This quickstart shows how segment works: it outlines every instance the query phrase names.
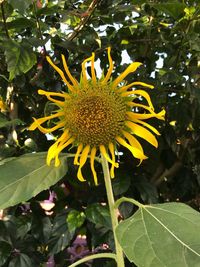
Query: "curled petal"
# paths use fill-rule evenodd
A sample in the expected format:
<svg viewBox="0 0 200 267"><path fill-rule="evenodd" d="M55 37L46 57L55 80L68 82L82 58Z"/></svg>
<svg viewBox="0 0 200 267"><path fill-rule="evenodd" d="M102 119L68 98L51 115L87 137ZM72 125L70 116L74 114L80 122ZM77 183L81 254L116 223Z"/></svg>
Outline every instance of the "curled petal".
<svg viewBox="0 0 200 267"><path fill-rule="evenodd" d="M73 85L76 87L78 86L78 82L71 74L68 68L66 60L64 55L63 54L61 55L63 64L65 71Z"/></svg>
<svg viewBox="0 0 200 267"><path fill-rule="evenodd" d="M130 145L134 148L138 149L141 153L142 154L144 155L144 152L142 147L138 140L132 135L126 131L123 130L122 132L124 136L128 141Z"/></svg>
<svg viewBox="0 0 200 267"><path fill-rule="evenodd" d="M83 148L83 144L81 142L78 146L77 151L74 158L74 165L79 165L78 159Z"/></svg>
<svg viewBox="0 0 200 267"><path fill-rule="evenodd" d="M46 58L49 63L58 73L67 86L69 90L73 92L74 91L74 87L68 82L62 70L54 64L49 56L46 57Z"/></svg>
<svg viewBox="0 0 200 267"><path fill-rule="evenodd" d="M46 128L42 127L39 123L37 127L41 132L47 134L45 133L50 133L56 130L64 127L65 126L65 122L64 121L59 123L57 123L54 127L48 128Z"/></svg>
<svg viewBox="0 0 200 267"><path fill-rule="evenodd" d="M92 53L91 62L91 68L92 80L95 85L97 81L96 78L96 74L94 65L95 53Z"/></svg>
<svg viewBox="0 0 200 267"><path fill-rule="evenodd" d="M38 92L38 94L43 95L49 96L48 95L52 96L56 96L64 98L70 98L69 94L65 93L52 92L48 92L41 89L39 89Z"/></svg>
<svg viewBox="0 0 200 267"><path fill-rule="evenodd" d="M97 176L94 166L94 161L96 154L96 147L93 147L91 150L90 160L90 164L91 170L92 171L95 185L98 185Z"/></svg>
<svg viewBox="0 0 200 267"><path fill-rule="evenodd" d="M152 145L157 148L158 147L158 143L154 135L149 131L145 128L137 124L130 121L126 121L125 123L127 127L131 129L134 134L144 139Z"/></svg>
<svg viewBox="0 0 200 267"><path fill-rule="evenodd" d="M124 80L124 79L128 74L136 71L138 67L142 65L143 64L139 62L135 62L131 64L130 64L125 71L120 74L113 82L112 84L112 88L116 88L118 84Z"/></svg>
<svg viewBox="0 0 200 267"><path fill-rule="evenodd" d="M113 143L110 142L108 146L110 152L112 157L112 160L115 164L115 149ZM114 176L114 171L115 165L113 164L111 165L110 174L111 178L114 178L115 174Z"/></svg>
<svg viewBox="0 0 200 267"><path fill-rule="evenodd" d="M124 92L120 95L123 97L126 97L132 95L138 95L144 97L148 103L151 109L154 111L154 108L150 98L149 94L143 90L135 90L133 91Z"/></svg>
<svg viewBox="0 0 200 267"><path fill-rule="evenodd" d="M78 173L77 176L79 180L83 182L84 181L86 180L83 178L81 170L84 165L86 162L88 155L90 151L90 145L86 145L83 150L80 157L80 164L78 169Z"/></svg>
<svg viewBox="0 0 200 267"><path fill-rule="evenodd" d="M47 155L47 165L50 165L52 159L58 157L59 154L60 153L59 150L61 145L62 147L63 143L67 144L67 143L70 139L70 137L68 129L63 132L63 133L58 139L49 149ZM57 159L55 163L58 162L58 158Z"/></svg>
<svg viewBox="0 0 200 267"><path fill-rule="evenodd" d="M45 122L52 119L60 116L64 116L64 112L58 112L54 114L52 114L52 115L37 119L33 118L34 120L34 122L29 126L29 130L31 131L35 130L39 126ZM46 129L47 131L49 130L47 129Z"/></svg>
<svg viewBox="0 0 200 267"><path fill-rule="evenodd" d="M128 116L132 121L139 120L144 120L155 117L156 118L162 120L164 119L163 114L165 113L161 112L157 114L153 112L149 114L147 113L136 113L128 111L126 113Z"/></svg>
<svg viewBox="0 0 200 267"><path fill-rule="evenodd" d="M85 67L86 63L86 62L94 60L93 59L94 55L92 55L92 56L86 59L82 62L82 74L81 72L82 76L81 77L84 83L87 83L87 78L86 65Z"/></svg>
<svg viewBox="0 0 200 267"><path fill-rule="evenodd" d="M141 160L141 161L147 158L140 150L134 147L133 147L126 142L122 137L118 136L119 137L116 137L117 142L128 149L133 155L136 158Z"/></svg>
<svg viewBox="0 0 200 267"><path fill-rule="evenodd" d="M121 92L123 92L128 91L126 90L136 85L139 85L152 89L155 87L152 85L150 85L146 83L140 82L134 82L125 86L123 86L116 91Z"/></svg>
<svg viewBox="0 0 200 267"><path fill-rule="evenodd" d="M59 144L57 149L56 152L57 155L65 148L74 142L75 138L73 137L71 137L66 143L65 141L63 145L63 142Z"/></svg>
<svg viewBox="0 0 200 267"><path fill-rule="evenodd" d="M100 145L99 149L100 147L100 152L101 152L105 159L117 168L119 167L119 164L114 161L111 159L110 158L108 154L107 153L106 149L104 145Z"/></svg>
<svg viewBox="0 0 200 267"><path fill-rule="evenodd" d="M141 120L135 120L135 122L141 124L147 128L148 128L157 135L161 135L160 134L157 130L156 128L145 122Z"/></svg>
<svg viewBox="0 0 200 267"><path fill-rule="evenodd" d="M107 83L111 76L113 69L113 61L111 55L110 51L111 53L111 49L112 48L108 47L108 53L109 67L108 71L103 81L102 82L103 84Z"/></svg>

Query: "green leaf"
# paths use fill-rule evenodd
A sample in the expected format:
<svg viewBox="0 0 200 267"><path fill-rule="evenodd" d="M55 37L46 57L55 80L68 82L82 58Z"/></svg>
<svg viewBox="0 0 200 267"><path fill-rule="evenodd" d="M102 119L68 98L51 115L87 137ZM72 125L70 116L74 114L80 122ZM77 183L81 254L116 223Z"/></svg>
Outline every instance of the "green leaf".
<svg viewBox="0 0 200 267"><path fill-rule="evenodd" d="M8 0L8 2L13 8L14 9L18 10L19 12L19 13L23 14L30 5L31 5L32 1L32 0Z"/></svg>
<svg viewBox="0 0 200 267"><path fill-rule="evenodd" d="M89 205L86 209L85 213L88 220L95 224L98 228L98 226L102 226L109 229L112 229L111 224L110 214L109 211L106 206L103 206L97 203L95 204Z"/></svg>
<svg viewBox="0 0 200 267"><path fill-rule="evenodd" d="M85 220L85 214L82 212L75 210L71 210L68 215L67 218L67 222L69 231L73 234L75 232L76 228L81 227Z"/></svg>
<svg viewBox="0 0 200 267"><path fill-rule="evenodd" d="M130 176L127 176L129 175L123 173L123 172L119 170L117 174L115 179L112 182L113 190L115 195L119 195L125 193L128 189L130 186L131 181L130 180Z"/></svg>
<svg viewBox="0 0 200 267"><path fill-rule="evenodd" d="M52 234L48 242L49 254L50 255L58 253L66 248L69 244L73 236L72 236L68 230L66 220L66 214L63 214L59 215L54 218L53 225Z"/></svg>
<svg viewBox="0 0 200 267"><path fill-rule="evenodd" d="M0 241L0 265L1 266L5 263L10 255L12 250L12 246L8 243L4 241Z"/></svg>
<svg viewBox="0 0 200 267"><path fill-rule="evenodd" d="M32 261L26 254L20 253L19 255L11 260L8 266L9 267L31 267L33 266Z"/></svg>
<svg viewBox="0 0 200 267"><path fill-rule="evenodd" d="M9 127L15 125L19 125L24 123L20 120L19 119L15 119L10 121L0 116L0 128Z"/></svg>
<svg viewBox="0 0 200 267"><path fill-rule="evenodd" d="M176 19L183 14L184 14L184 10L186 6L184 3L174 2L167 2L169 3L156 4L152 4L155 9L156 7L156 9L165 13L168 15L172 16L175 20Z"/></svg>
<svg viewBox="0 0 200 267"><path fill-rule="evenodd" d="M29 19L25 18L17 18L9 22L7 22L7 28L10 29L16 29L18 30L23 29L28 27L32 27L32 28L36 27L36 23L33 21Z"/></svg>
<svg viewBox="0 0 200 267"><path fill-rule="evenodd" d="M170 203L168 204L158 204L150 206L143 206L130 218L120 223L116 230L117 237L126 255L130 261L135 263L139 267L190 267L199 266L200 260L200 214L196 211L185 204L177 203Z"/></svg>
<svg viewBox="0 0 200 267"><path fill-rule="evenodd" d="M19 43L10 40L6 42L4 46L5 48L5 54L7 65L8 71L10 72L9 79L10 81L18 75L28 72L34 65L36 62L36 56L35 54L29 46L23 42Z"/></svg>
<svg viewBox="0 0 200 267"><path fill-rule="evenodd" d="M53 165L49 166L46 165L46 153L42 152L40 153L26 154L20 157L12 159L6 162L1 162L0 169L0 209L15 205L21 202L26 201L36 195L40 192L48 188L57 182L66 174L68 167L66 161L67 156L63 154L60 155L61 164L58 168Z"/></svg>

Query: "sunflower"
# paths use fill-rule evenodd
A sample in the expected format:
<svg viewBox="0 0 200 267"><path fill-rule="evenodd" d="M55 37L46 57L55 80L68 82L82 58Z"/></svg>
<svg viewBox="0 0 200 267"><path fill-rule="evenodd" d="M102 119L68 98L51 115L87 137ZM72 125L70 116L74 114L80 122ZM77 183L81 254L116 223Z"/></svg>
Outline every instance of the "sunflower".
<svg viewBox="0 0 200 267"><path fill-rule="evenodd" d="M105 159L111 164L110 173L112 179L114 176L114 169L119 167L118 163L115 159L115 153L119 144L127 148L135 158L139 159L140 163L147 158L137 137L144 139L155 147L159 146L155 136L160 133L152 126L145 121L153 117L164 121L165 110L155 114L149 94L145 91L141 89L134 89L138 86L153 89L153 86L142 82L135 81L129 84L125 84L124 80L128 74L135 72L141 64L140 62L135 62L129 65L116 79L112 79L112 72L114 67L111 55L111 50L110 46L107 50L109 65L106 75L102 74L101 78L97 79L94 65L95 59L95 54L86 59L82 63L82 71L80 77L80 82L72 76L68 68L64 55L61 55L64 71L57 67L47 55L47 60L52 67L57 71L68 88L68 92L49 92L42 90L38 90L39 95L45 95L49 101L53 102L58 108L52 115L37 119L33 118L34 121L28 130L34 130L37 128L44 134L51 133L59 129L62 132L53 145L49 148L47 156L47 164L50 165L51 161L55 159L55 166L60 166L59 153L71 145L76 146L77 150L74 159L74 164L79 166L77 176L80 181L85 181L82 173L82 169L89 156L91 170L93 174L95 184L97 184L97 175L94 166L94 162L96 155L100 152ZM50 128L45 128L42 124L53 119L54 126ZM91 78L89 78L86 69L87 62L91 62ZM141 100L146 102L144 104Z"/></svg>

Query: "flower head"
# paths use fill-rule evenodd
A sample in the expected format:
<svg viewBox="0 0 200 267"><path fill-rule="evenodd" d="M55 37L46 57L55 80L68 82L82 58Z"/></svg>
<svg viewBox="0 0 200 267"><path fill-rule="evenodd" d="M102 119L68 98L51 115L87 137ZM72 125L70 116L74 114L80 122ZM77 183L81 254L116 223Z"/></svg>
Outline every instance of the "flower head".
<svg viewBox="0 0 200 267"><path fill-rule="evenodd" d="M143 138L156 148L158 145L155 135L159 135L159 132L152 126L145 121L148 119L154 117L163 121L165 112L164 110L156 114L149 95L146 91L134 88L138 86L146 87L152 89L154 86L141 82L135 81L129 84L123 82L127 75L135 71L142 64L138 62L131 63L125 71L120 74L114 81L111 76L114 67L110 52L111 48L108 48L108 55L109 67L107 73L97 80L94 66L95 54L83 61L80 82L77 81L71 74L68 68L64 55L62 55L62 61L65 73L53 63L51 59L47 56L47 60L53 68L57 71L68 88L68 92L48 92L40 89L38 93L46 96L48 100L54 103L58 108L56 112L49 116L37 119L35 119L29 129L34 131L37 127L43 133L51 133L59 129L61 130L61 134L49 149L47 156L47 164L49 165L54 158L55 166L59 166L60 162L59 157L59 153L67 147L71 145L77 146L77 151L74 158L74 164L79 166L77 176L80 181L85 181L82 174L82 168L86 162L87 158L90 157L90 164L95 183L97 185L97 175L94 166L94 162L96 155L99 151L111 165L110 173L112 178L114 177L114 168L119 165L115 160L115 150L119 144L129 149L133 156L141 161L146 159L142 146L136 137ZM57 120L52 128L46 128L41 125L49 120L53 120L57 117ZM86 63L91 61L91 79L89 79L86 70ZM141 98L147 103L143 104L139 101Z"/></svg>

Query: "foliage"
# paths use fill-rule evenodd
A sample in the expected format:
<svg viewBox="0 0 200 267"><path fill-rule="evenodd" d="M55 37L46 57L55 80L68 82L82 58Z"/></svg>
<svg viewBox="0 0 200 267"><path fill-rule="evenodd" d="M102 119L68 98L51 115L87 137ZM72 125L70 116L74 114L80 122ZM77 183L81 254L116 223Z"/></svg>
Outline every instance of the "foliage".
<svg viewBox="0 0 200 267"><path fill-rule="evenodd" d="M52 108L43 96L36 94L39 88L51 91L67 90L58 76L50 67L44 58L48 54L59 63L61 53L66 56L71 71L75 77L79 77L82 61L94 51L97 59L101 58L101 69L106 69L107 63L106 48L111 45L111 51L116 67L115 74L122 72L130 61L141 61L143 65L136 74L128 76L129 81L135 79L152 84L156 87L149 92L157 112L163 107L167 110L165 123L151 122L160 130L159 147L157 151L143 142L149 158L138 167L127 150L120 149L120 167L116 172L116 177L112 182L116 198L123 196L136 199L146 204L137 209L130 203L120 204L120 218L126 220L118 225L117 233L126 255L126 266L146 267L151 266L163 266L143 262L147 242L141 243L144 251L140 249L136 256L131 251L137 239L129 244L130 252L125 248L123 241L128 235L127 225L133 228L132 233L139 236L140 230L149 242L156 242L158 238L153 233L173 245L162 248L166 253L163 257L174 252L176 259L182 248L180 244L172 242L174 236L163 230L169 228L171 232L199 254L199 213L182 204L157 204L168 202L183 202L198 211L200 206L200 159L199 151L200 141L200 96L199 92L200 78L199 72L200 48L200 1L190 0L153 1L99 0L73 0L69 1L59 0L1 0L0 25L0 94L7 106L7 110L0 112L0 208L5 208L0 221L0 267L44 266L47 261L51 261L57 266L67 266L74 260L93 252L112 251L114 247L106 196L100 164L96 163L96 169L100 174L100 186L94 186L89 166L83 169L89 180L81 184L76 177L77 170L70 155L62 153L62 167L56 170L52 165L49 170L44 164L44 154L52 143L52 136L45 137L41 132L29 132L28 127L32 121L32 117L40 117L51 112ZM114 261L107 259L95 259L90 266L98 266L115 267ZM200 259L196 260L187 252L188 267L198 266ZM80 234L87 237L83 245L77 246L76 239ZM183 265L167 261L164 266L178 267ZM175 212L175 216L168 223L169 211ZM148 231L144 235L144 221ZM125 228L127 232L126 236L121 235ZM164 205L160 210L152 208ZM137 232L135 225L139 221ZM73 147L69 152L74 153ZM128 225L132 219L134 223ZM152 257L152 250L148 255ZM154 216L157 220L151 221ZM159 245L155 243L156 250Z"/></svg>

